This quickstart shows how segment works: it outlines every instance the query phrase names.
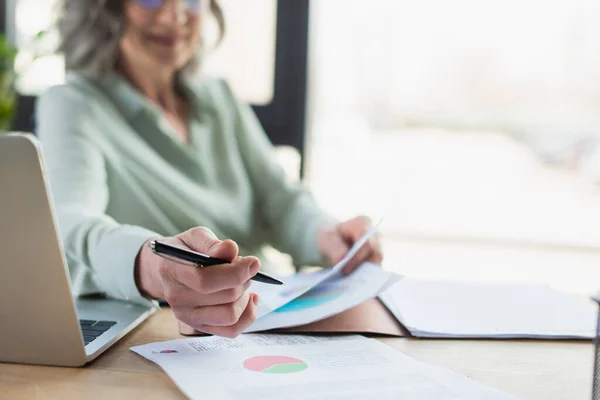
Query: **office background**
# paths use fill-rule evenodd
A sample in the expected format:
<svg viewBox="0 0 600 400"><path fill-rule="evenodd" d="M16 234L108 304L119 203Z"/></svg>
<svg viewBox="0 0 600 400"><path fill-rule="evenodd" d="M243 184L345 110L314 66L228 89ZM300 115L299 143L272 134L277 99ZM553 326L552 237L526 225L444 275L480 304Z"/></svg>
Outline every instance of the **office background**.
<svg viewBox="0 0 600 400"><path fill-rule="evenodd" d="M231 31L207 67L210 73L224 73L240 96L253 105L273 143L281 147L279 154L292 179L302 176L326 209L342 219L364 212L375 218L384 216L385 267L407 275L464 280L545 282L562 289L578 292L596 291L600 283L600 207L598 187L600 180L600 28L593 18L600 10L597 0L426 1L387 0L340 0L314 1L302 0L223 0ZM22 48L19 58L21 98L14 129L33 130L32 115L36 92L63 79L60 56L48 56L32 61L32 54L52 48L52 36L43 44L32 44L32 37L51 22L53 0L2 0L2 29Z"/></svg>

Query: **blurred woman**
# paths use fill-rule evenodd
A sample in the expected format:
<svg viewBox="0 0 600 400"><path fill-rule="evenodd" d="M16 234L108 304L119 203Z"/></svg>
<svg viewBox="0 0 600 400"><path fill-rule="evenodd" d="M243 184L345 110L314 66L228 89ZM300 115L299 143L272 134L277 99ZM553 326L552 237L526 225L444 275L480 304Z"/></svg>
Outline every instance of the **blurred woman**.
<svg viewBox="0 0 600 400"><path fill-rule="evenodd" d="M74 288L78 294L101 291L115 297L139 301L149 298L166 298L179 320L201 331L234 337L254 320L257 295L248 293L249 279L259 271L263 245L269 244L291 255L296 265L331 265L343 257L351 244L370 228L370 220L362 217L338 224L320 210L304 186L287 182L273 155L273 148L250 107L238 101L224 81L193 78L205 52L201 27L212 14L224 34L224 17L216 0L64 0L59 26L68 75L67 83L50 89L39 100L37 114L38 133L41 139ZM154 256L146 244L154 238L232 261L224 267L201 269L178 265ZM380 246L375 238L348 264L347 273L365 260L381 262ZM263 263L266 272L276 272L275 266Z"/></svg>

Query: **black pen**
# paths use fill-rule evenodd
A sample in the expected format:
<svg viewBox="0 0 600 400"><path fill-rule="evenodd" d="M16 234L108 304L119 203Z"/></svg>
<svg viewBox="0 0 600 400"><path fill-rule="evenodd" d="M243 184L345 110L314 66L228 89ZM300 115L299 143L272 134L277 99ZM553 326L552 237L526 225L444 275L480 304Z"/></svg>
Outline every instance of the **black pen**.
<svg viewBox="0 0 600 400"><path fill-rule="evenodd" d="M157 241L151 241L149 245L152 250L155 254L169 258L174 258L175 262L182 261L187 262L202 267L208 267L231 263L228 261L216 258L197 252L190 250L184 249ZM278 285L284 284L285 283L262 272L257 272L259 273L250 279L264 283Z"/></svg>

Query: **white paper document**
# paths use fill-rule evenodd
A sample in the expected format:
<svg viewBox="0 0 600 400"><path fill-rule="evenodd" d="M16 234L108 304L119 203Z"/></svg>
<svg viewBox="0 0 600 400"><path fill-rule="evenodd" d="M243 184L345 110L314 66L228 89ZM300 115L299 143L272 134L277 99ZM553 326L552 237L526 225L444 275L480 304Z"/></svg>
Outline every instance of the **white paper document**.
<svg viewBox="0 0 600 400"><path fill-rule="evenodd" d="M401 278L397 275L383 270L378 266L371 263L363 263L355 272L348 276L344 276L338 271L331 276L308 291L277 309L257 319L245 332L254 332L303 325L327 318L359 305L368 300L378 296L385 288L395 283ZM298 289L302 290L305 286L302 275L298 275L298 281L289 281L285 290L293 292Z"/></svg>
<svg viewBox="0 0 600 400"><path fill-rule="evenodd" d="M297 400L316 399L340 400L345 399L367 399L390 400L404 399L425 400L451 399L458 400L508 400L516 398L455 373L416 361L386 345L375 340L359 337L339 338L292 336L247 335L233 341L211 337L179 340L132 347L133 351L161 366L189 399Z"/></svg>
<svg viewBox="0 0 600 400"><path fill-rule="evenodd" d="M352 247L346 255L341 261L331 268L321 270L313 273L296 275L285 279L287 284L282 286L271 285L259 282L253 282L249 290L260 295L260 301L257 316L259 318L281 307L287 303L307 292L322 282L335 275L340 273L343 268L369 239L376 232L377 226L376 225L362 236Z"/></svg>
<svg viewBox="0 0 600 400"><path fill-rule="evenodd" d="M414 336L423 337L480 338L545 338L564 339L591 338L595 337L596 309L591 303L568 294L557 291L543 285L527 284L496 284L431 281L405 278L378 297L395 316Z"/></svg>

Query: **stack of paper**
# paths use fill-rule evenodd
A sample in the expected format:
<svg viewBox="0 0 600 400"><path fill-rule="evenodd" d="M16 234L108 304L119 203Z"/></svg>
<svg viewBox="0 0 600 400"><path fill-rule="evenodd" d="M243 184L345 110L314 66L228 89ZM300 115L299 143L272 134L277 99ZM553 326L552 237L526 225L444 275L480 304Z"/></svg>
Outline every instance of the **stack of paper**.
<svg viewBox="0 0 600 400"><path fill-rule="evenodd" d="M245 332L254 332L302 325L327 318L359 305L377 296L399 280L399 276L382 270L379 266L369 263L364 263L359 269L349 276L344 277L338 272L271 312L258 318ZM306 277L300 275L297 279L288 281L286 285L281 291L285 294L304 290Z"/></svg>
<svg viewBox="0 0 600 400"><path fill-rule="evenodd" d="M354 245L345 258L332 268L308 274L300 274L287 278L285 286L275 286L253 281L250 290L259 294L261 299L257 320L244 332L254 332L302 325L327 318L359 305L370 299L375 298L397 282L401 277L392 273L384 271L378 266L370 263L364 263L352 274L344 277L341 272L343 268L347 263L366 242L375 231L374 229L366 234Z"/></svg>
<svg viewBox="0 0 600 400"><path fill-rule="evenodd" d="M191 399L239 399L248 400L365 399L369 398L381 400L414 399L508 400L516 398L452 372L416 361L376 340L353 336L347 338L274 335L244 335L234 340L212 337L177 340L132 347L133 351L161 366L182 391Z"/></svg>
<svg viewBox="0 0 600 400"><path fill-rule="evenodd" d="M562 293L542 285L526 284L494 284L429 281L404 278L379 297L385 305L412 335L420 337L484 338L537 338L556 339L591 338L595 337L596 309L592 303L568 294Z"/></svg>

